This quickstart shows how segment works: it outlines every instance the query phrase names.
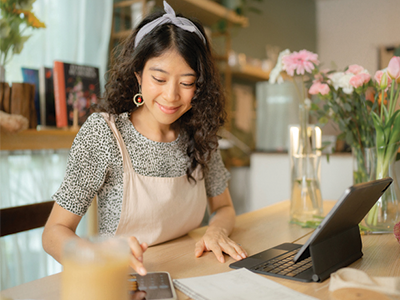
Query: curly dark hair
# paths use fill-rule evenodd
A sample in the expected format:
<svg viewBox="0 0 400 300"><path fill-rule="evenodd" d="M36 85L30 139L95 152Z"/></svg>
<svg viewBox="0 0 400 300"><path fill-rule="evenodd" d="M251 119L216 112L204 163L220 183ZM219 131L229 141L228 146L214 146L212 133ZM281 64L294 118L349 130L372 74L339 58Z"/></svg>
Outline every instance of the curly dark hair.
<svg viewBox="0 0 400 300"><path fill-rule="evenodd" d="M186 133L188 137L187 154L189 158L189 162L186 173L189 180L195 180L192 176L193 171L200 165L204 175L208 169L207 164L210 160L212 153L218 148L218 139L217 132L224 123L226 118L225 105L225 99L219 75L213 60L211 48L203 27L197 20L190 19L201 32L206 39L206 43L196 34L182 29L172 24L164 24L157 27L143 37L135 49L134 45L137 33L144 25L161 16L164 12L155 12L144 19L122 44L121 49L114 60L110 69L107 73L107 82L105 86L105 93L100 105L101 110L114 114L120 114L124 112L132 112L137 109L132 100L135 94L139 92L139 85L135 73L141 74L147 61L152 58L160 56L167 51L172 49L177 50L187 63L196 73L196 89L191 102L192 108L178 119L180 130Z"/></svg>

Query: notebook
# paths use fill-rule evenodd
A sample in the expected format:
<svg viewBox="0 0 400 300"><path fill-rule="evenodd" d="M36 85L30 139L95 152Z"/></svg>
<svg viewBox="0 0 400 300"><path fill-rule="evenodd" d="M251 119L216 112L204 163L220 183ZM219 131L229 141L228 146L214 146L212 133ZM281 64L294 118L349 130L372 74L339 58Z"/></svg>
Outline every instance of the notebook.
<svg viewBox="0 0 400 300"><path fill-rule="evenodd" d="M244 268L257 273L306 282L314 281L321 282L328 278L332 272L348 265L362 257L362 245L359 227L358 225L364 217L392 182L391 177L354 185L345 190L343 194L304 245L289 243L284 243L271 248L229 265L233 268Z"/></svg>

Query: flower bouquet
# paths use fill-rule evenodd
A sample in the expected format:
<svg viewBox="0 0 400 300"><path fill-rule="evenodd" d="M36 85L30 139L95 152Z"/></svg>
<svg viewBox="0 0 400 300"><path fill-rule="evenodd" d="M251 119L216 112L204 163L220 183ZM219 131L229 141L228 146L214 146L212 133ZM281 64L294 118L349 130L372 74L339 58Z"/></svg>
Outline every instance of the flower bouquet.
<svg viewBox="0 0 400 300"><path fill-rule="evenodd" d="M393 177L394 181L391 186L382 196L367 215L366 222L368 226L375 230L392 231L395 223L399 221L400 217L400 193L398 183L395 172L391 169L397 157L400 146L400 110L399 106L400 78L400 57L394 56L390 61L388 67L384 70L377 71L375 75L376 87L378 92L377 96L380 100L379 110L371 112L376 133L375 143L376 151L376 179L384 178L389 176Z"/></svg>
<svg viewBox="0 0 400 300"><path fill-rule="evenodd" d="M23 35L28 28L45 28L45 24L38 19L32 11L32 5L37 0L1 0L0 3L1 16L0 21L0 37L1 41L0 46L0 66L5 66L11 59L14 54L18 54L22 51L24 44L30 37L30 35Z"/></svg>
<svg viewBox="0 0 400 300"><path fill-rule="evenodd" d="M320 145L320 129L309 126L309 110L311 106L311 101L308 96L308 83L316 67L319 63L317 54L304 50L297 52L291 52L287 49L280 53L276 65L270 74L269 84L282 83L283 81L282 73L286 73L286 79L291 80L293 83L298 96L299 104L299 126L290 128L290 144L289 153L291 169L291 208L290 213L292 222L303 225L316 219L320 220L322 213L322 199L320 191L319 177ZM318 134L319 138L315 138Z"/></svg>
<svg viewBox="0 0 400 300"><path fill-rule="evenodd" d="M312 85L308 93L320 96L314 100L312 107L313 111L318 118L318 122L323 125L332 119L342 133L337 138L344 140L351 147L356 162L353 174L354 184L371 180L369 171L368 158L365 157L366 150L375 146L375 130L371 113L376 107L373 97L373 84L370 73L360 65L351 65L343 71L321 71L316 74Z"/></svg>
<svg viewBox="0 0 400 300"><path fill-rule="evenodd" d="M319 95L319 99L312 106L321 123L325 123L330 119L334 120L342 132L341 136L352 148L357 167L353 173L354 183L364 182L389 176L394 177L390 172L400 145L400 112L398 107L400 72L400 57L393 57L390 62L388 68L376 73L373 80L365 69L357 65L352 65L342 72L317 72L309 93ZM392 231L395 223L400 218L398 183L395 181L371 210L366 219L367 224L372 231Z"/></svg>

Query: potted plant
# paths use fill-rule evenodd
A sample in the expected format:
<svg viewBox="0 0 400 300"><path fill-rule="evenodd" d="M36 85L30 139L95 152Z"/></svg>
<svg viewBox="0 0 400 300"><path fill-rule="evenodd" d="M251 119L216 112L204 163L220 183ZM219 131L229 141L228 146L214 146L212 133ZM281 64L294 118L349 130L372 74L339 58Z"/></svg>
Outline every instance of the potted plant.
<svg viewBox="0 0 400 300"><path fill-rule="evenodd" d="M28 28L45 28L45 24L38 19L32 11L33 3L37 0L0 0L0 11L1 9L0 17L0 37L1 41L0 46L0 82L5 81L5 67L10 61L14 54L19 54L22 50L25 42L32 36L24 34Z"/></svg>

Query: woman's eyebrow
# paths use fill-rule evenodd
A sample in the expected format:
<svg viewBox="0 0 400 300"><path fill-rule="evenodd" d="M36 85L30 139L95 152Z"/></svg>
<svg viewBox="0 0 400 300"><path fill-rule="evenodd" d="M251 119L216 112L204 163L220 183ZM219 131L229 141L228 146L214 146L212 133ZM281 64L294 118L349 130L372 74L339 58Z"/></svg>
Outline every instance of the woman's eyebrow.
<svg viewBox="0 0 400 300"><path fill-rule="evenodd" d="M156 71L167 74L169 74L168 72L162 69L155 67L150 67L149 70ZM196 74L194 73L184 73L186 74L181 74L181 76L191 76L196 77Z"/></svg>

